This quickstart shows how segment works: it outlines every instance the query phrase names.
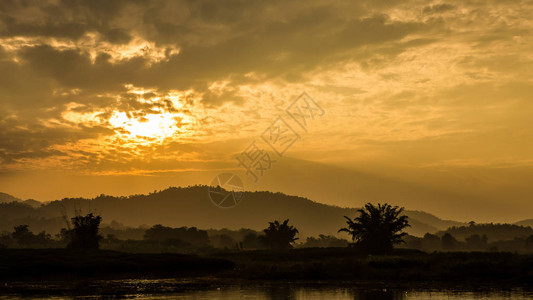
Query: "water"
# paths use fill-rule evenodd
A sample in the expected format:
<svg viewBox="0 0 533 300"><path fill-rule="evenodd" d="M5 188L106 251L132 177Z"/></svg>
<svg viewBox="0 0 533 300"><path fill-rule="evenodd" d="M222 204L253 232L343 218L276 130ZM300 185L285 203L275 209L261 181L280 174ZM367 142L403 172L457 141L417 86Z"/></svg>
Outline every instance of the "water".
<svg viewBox="0 0 533 300"><path fill-rule="evenodd" d="M175 279L137 280L76 281L21 283L14 282L0 285L0 299L139 299L221 300L249 299L272 300L292 299L325 300L424 300L485 299L489 300L512 299L520 300L533 299L533 291L516 288L512 289L477 288L473 289L441 289L388 287L384 284L363 285L351 283L325 282L268 282L264 283L254 282L224 282L208 280L182 280Z"/></svg>

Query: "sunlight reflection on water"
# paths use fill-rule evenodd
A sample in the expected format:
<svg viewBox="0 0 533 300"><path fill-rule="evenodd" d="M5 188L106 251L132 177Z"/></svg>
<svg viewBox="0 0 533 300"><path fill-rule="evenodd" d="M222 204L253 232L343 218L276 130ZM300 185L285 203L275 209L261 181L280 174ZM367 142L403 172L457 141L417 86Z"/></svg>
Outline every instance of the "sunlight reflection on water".
<svg viewBox="0 0 533 300"><path fill-rule="evenodd" d="M495 290L480 290L474 291L395 289L390 290L384 289L355 287L350 284L342 284L333 286L322 283L318 285L312 282L286 283L279 282L238 284L215 284L208 282L200 282L188 280L162 279L158 280L124 280L36 283L14 283L6 284L0 292L0 299L18 299L22 298L31 299L96 299L106 298L119 299L152 299L213 300L251 299L266 300L298 299L319 300L342 300L346 299L357 300L450 300L461 299L465 300L476 299L496 300L509 299L523 300L528 299L533 299L533 293L518 289L501 291Z"/></svg>

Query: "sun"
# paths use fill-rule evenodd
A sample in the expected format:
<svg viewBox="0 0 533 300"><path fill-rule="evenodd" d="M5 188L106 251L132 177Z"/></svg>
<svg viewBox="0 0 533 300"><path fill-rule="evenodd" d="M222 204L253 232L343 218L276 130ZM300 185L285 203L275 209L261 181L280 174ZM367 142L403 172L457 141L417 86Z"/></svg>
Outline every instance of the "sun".
<svg viewBox="0 0 533 300"><path fill-rule="evenodd" d="M147 114L139 118L131 117L125 112L114 112L108 122L117 130L117 132L122 135L128 135L133 138L140 139L160 140L174 136L179 130L179 125L180 115L167 112L163 112L155 114Z"/></svg>

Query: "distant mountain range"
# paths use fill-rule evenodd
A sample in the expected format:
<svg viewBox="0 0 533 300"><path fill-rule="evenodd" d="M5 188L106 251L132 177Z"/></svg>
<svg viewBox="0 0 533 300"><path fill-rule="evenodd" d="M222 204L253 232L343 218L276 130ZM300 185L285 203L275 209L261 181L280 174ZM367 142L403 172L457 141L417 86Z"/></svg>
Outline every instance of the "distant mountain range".
<svg viewBox="0 0 533 300"><path fill-rule="evenodd" d="M304 197L320 203L353 208L362 206L368 202L385 202L414 210L433 213L444 219L455 220L463 222L506 222L531 218L533 212L530 205L522 200L531 198L533 192L504 185L497 185L489 189L480 188L476 183L480 175L476 173L471 177L445 172L429 171L424 168L411 168L406 170L392 166L366 168L362 165L343 164L335 165L325 162L320 162L284 157L274 163L257 182L236 164L221 165L218 169L146 173L151 176L123 175L90 176L84 177L61 176L57 177L53 174L32 186L24 185L0 188L16 196L23 195L28 198L54 200L69 196L92 198L101 193L115 195L127 195L144 193L156 189L158 190L177 185L184 186L199 184L210 184L214 177L223 172L230 172L239 176L244 182L245 189L251 191L269 191ZM412 217L430 226L428 231L450 224L438 222L434 225L428 220ZM510 176L509 182L514 182L515 178Z"/></svg>
<svg viewBox="0 0 533 300"><path fill-rule="evenodd" d="M135 227L143 225L151 226L157 224L175 227L184 226L193 226L204 229L217 228L239 229L246 228L260 230L266 227L269 221L287 219L300 230L301 236L314 236L320 234L330 234L337 235L337 230L346 224L343 216L356 217L356 208L347 208L317 203L305 198L270 192L244 192L243 199L237 206L229 209L218 208L209 199L207 186L194 186L182 188L171 188L146 195L135 195L127 197L115 197L102 195L93 199L75 198L67 198L37 206L28 203L17 198L6 194L1 194L0 202L16 202L0 205L0 230L11 230L14 225L29 224L31 229L35 231L45 230L54 232L65 226L64 216L72 217L77 210L83 213L95 212L102 215L105 223L118 222L126 226ZM446 229L451 226L460 226L464 223L441 219L426 212L405 210L411 225L406 231L413 235L421 236L428 232L432 233Z"/></svg>
<svg viewBox="0 0 533 300"><path fill-rule="evenodd" d="M513 223L517 225L533 227L533 219L525 219L527 220L523 220L515 223Z"/></svg>
<svg viewBox="0 0 533 300"><path fill-rule="evenodd" d="M502 222L502 215L511 218L522 219L529 218L529 207L519 206L513 200L516 196L511 197L509 201L504 201L498 196L501 191L490 193L465 188L468 184L458 186L441 184L440 179L434 179L438 184L430 184L410 180L408 175L403 176L399 174L393 175L385 170L372 172L354 168L337 166L329 164L292 158L283 157L256 183L246 181L246 187L252 190L278 191L286 194L297 195L325 204L336 205L341 204L348 207L359 207L368 202L386 202L415 210L427 212L437 212L448 219L454 219L466 222L483 219L487 222L492 222L490 216L495 216L494 221ZM428 220L420 221L438 229L449 224L438 222L434 225ZM243 173L235 173L245 179L250 178ZM510 195L516 192L510 189L506 193ZM527 197L528 193L524 193L521 197Z"/></svg>
<svg viewBox="0 0 533 300"><path fill-rule="evenodd" d="M18 198L8 194L0 192L0 203L4 203L17 202L25 204L31 207L38 207L42 205L43 203L40 202L33 199L21 200L23 199Z"/></svg>

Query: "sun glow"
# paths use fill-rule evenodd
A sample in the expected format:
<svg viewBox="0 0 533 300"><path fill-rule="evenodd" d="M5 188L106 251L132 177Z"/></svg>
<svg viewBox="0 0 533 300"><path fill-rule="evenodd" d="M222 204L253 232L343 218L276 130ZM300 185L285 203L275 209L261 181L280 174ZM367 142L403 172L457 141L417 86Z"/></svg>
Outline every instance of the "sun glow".
<svg viewBox="0 0 533 300"><path fill-rule="evenodd" d="M110 124L122 135L126 134L132 137L154 139L164 139L172 136L179 131L179 116L170 113L164 112L157 114L148 114L139 119L133 117L129 117L125 112L115 112L109 120Z"/></svg>

